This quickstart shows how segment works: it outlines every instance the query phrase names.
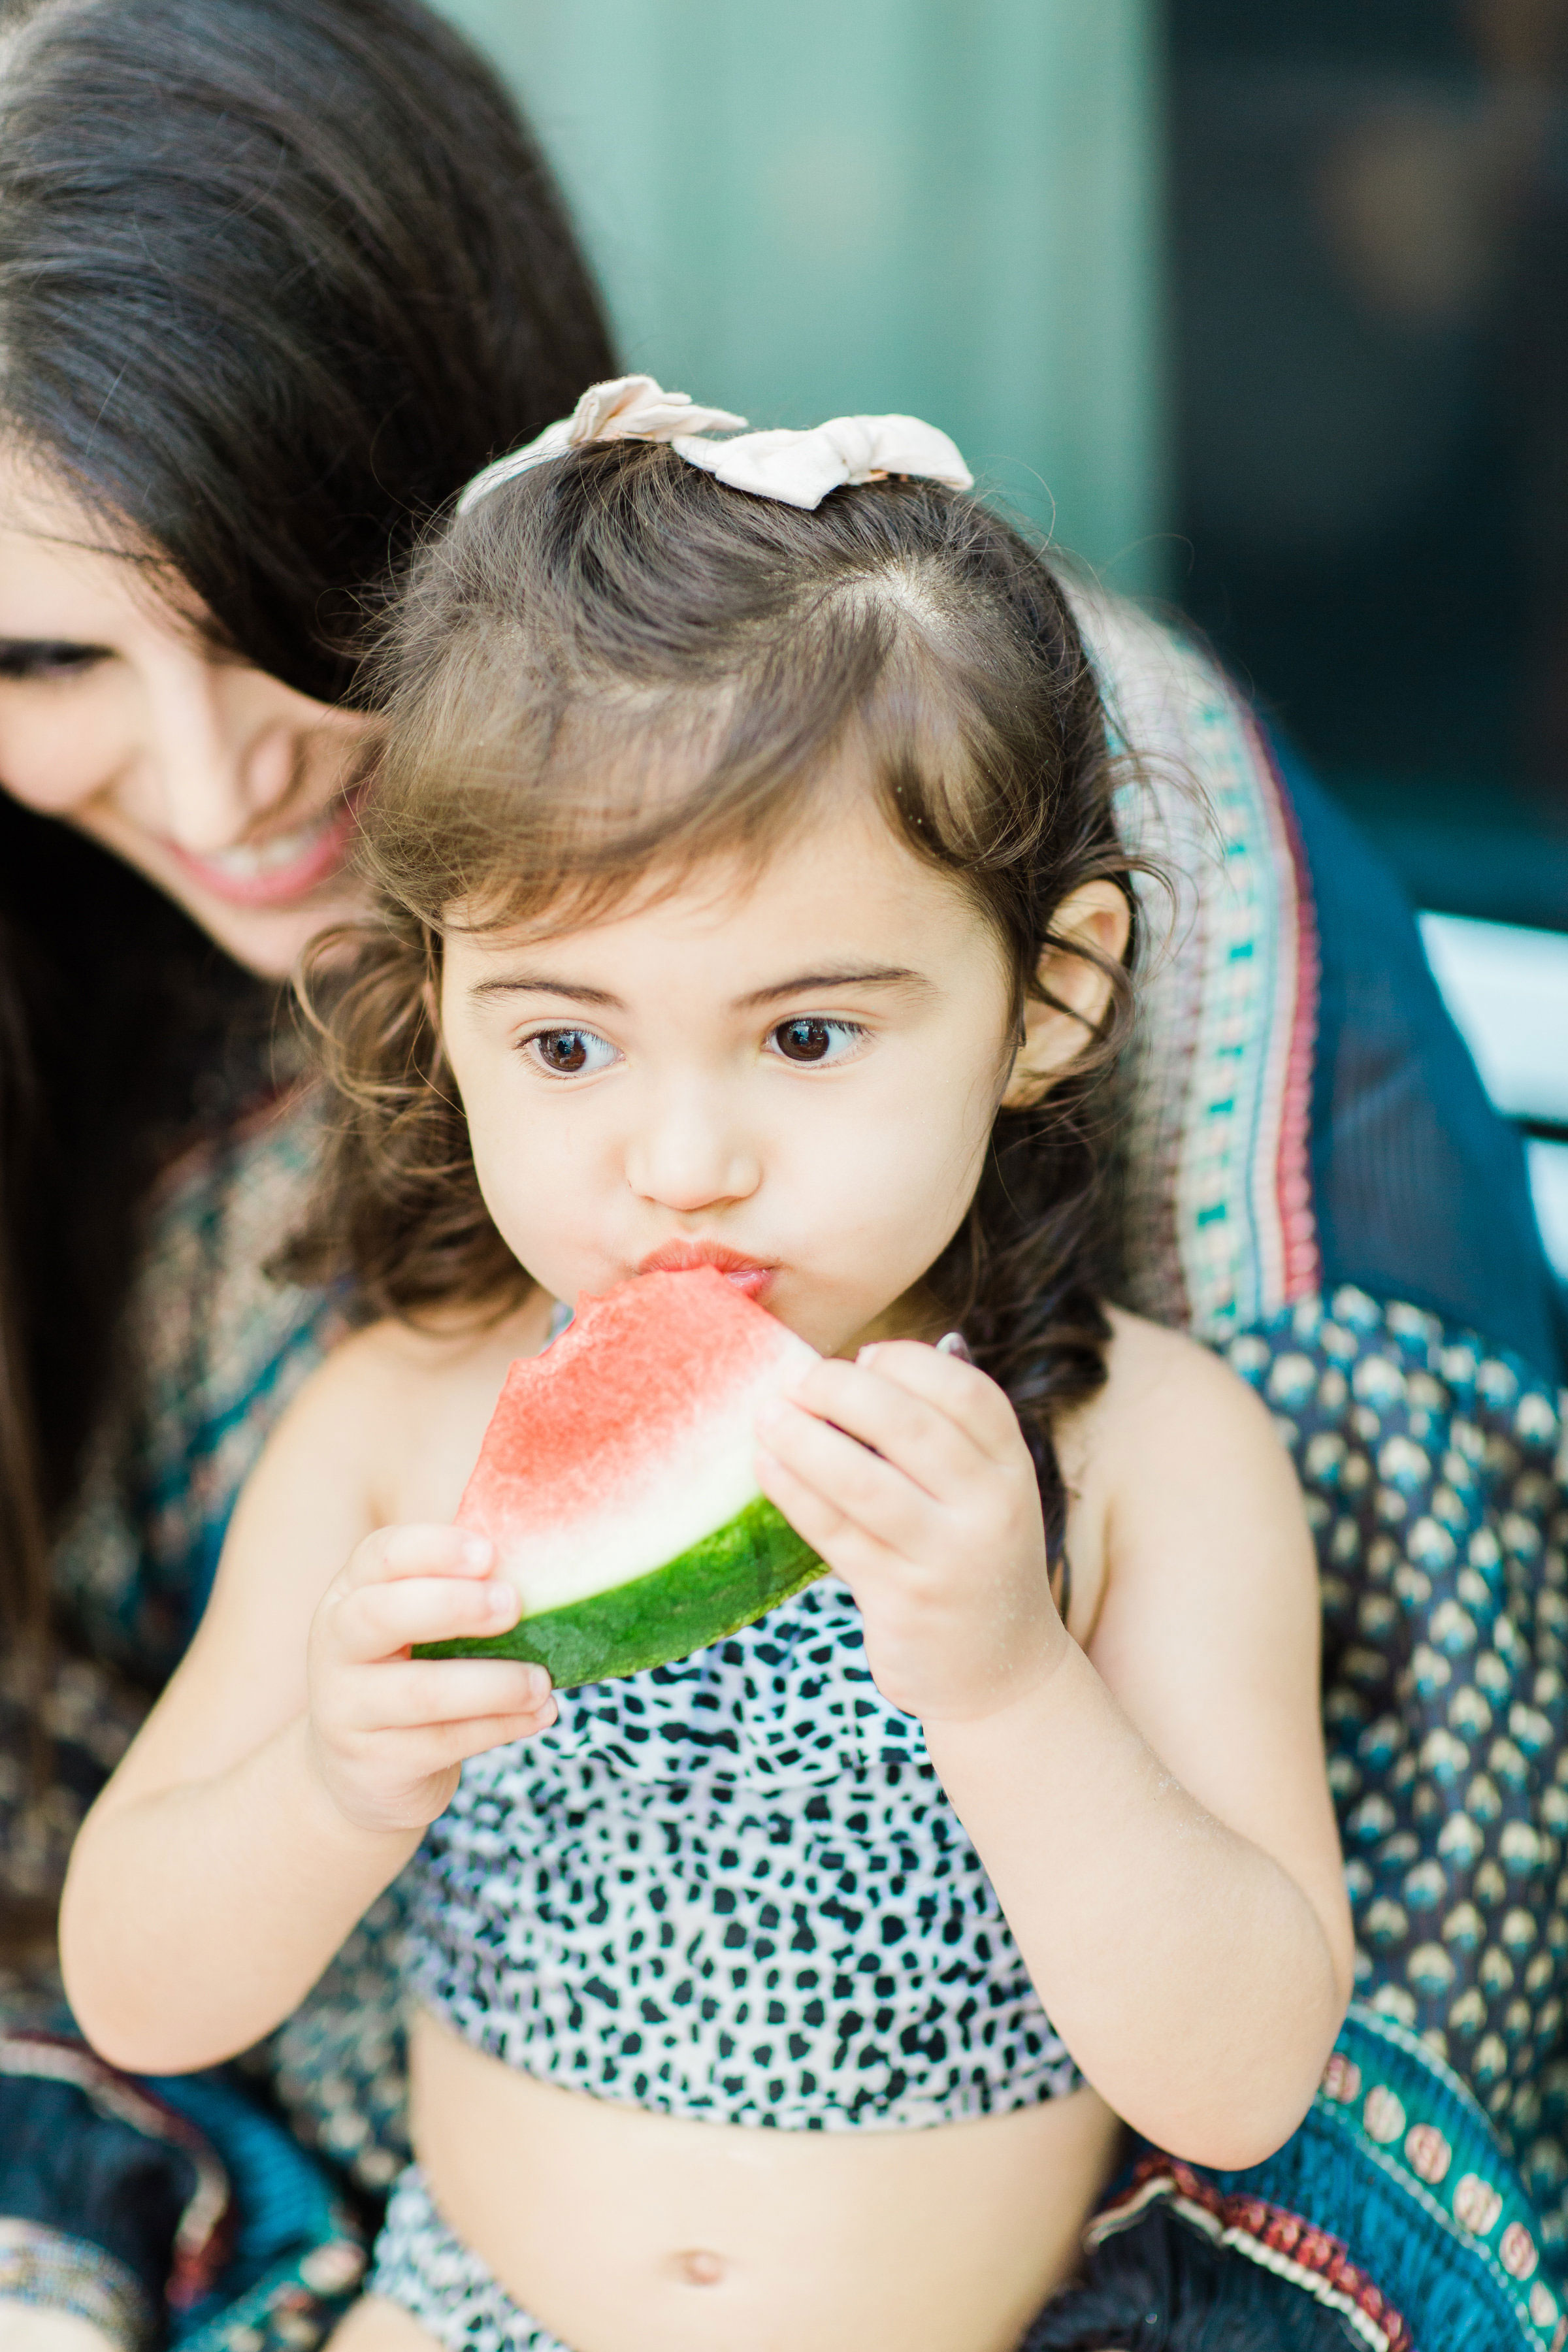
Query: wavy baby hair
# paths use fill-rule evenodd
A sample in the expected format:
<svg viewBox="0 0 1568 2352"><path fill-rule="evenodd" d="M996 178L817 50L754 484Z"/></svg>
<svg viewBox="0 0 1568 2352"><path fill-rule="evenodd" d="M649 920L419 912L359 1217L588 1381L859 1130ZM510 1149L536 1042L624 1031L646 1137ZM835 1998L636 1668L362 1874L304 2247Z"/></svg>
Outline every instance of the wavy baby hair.
<svg viewBox="0 0 1568 2352"><path fill-rule="evenodd" d="M485 1212L432 1008L446 931L583 921L630 897L669 888L717 856L757 862L828 793L865 790L902 843L969 894L1003 944L1021 1010L1065 899L1088 881L1131 877L1111 814L1114 772L1098 688L1068 604L1050 569L1014 530L973 499L927 480L889 479L833 492L812 512L725 487L664 445L623 438L537 464L453 520L417 557L374 657L384 727L363 832L376 912L345 963L343 936L319 943L305 985L340 1109L315 1214L284 1261L296 1278L353 1277L372 1309L415 1318L439 1307L504 1311L528 1286ZM1108 1328L1099 1299L1103 1122L1097 1086L1124 1035L1131 992L1117 964L1106 1017L1038 1108L1000 1113L975 1202L928 1279L942 1311L1011 1397L1037 1454L1049 1532L1059 1540L1067 1505L1050 1433L1056 1410L1100 1385Z"/></svg>

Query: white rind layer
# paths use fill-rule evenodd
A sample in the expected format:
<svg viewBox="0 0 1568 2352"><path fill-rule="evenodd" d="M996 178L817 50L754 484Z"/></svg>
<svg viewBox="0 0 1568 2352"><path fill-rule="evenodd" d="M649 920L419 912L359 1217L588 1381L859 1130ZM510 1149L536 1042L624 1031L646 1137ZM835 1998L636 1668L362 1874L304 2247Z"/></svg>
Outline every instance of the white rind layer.
<svg viewBox="0 0 1568 2352"><path fill-rule="evenodd" d="M575 1517L567 1527L535 1527L511 1547L502 1546L500 1567L519 1591L526 1617L583 1601L663 1567L734 1517L759 1492L753 1471L756 1414L765 1402L801 1377L818 1359L809 1344L792 1336L762 1377L703 1415L689 1433L629 1470L602 1515Z"/></svg>

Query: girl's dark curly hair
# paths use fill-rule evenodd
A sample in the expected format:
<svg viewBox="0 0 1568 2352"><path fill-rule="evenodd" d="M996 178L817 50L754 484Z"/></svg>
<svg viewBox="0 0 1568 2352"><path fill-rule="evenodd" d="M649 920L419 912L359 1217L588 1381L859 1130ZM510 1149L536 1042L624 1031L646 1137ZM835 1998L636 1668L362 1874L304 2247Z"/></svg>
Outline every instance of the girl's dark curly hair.
<svg viewBox="0 0 1568 2352"><path fill-rule="evenodd" d="M528 1287L482 1203L434 1011L444 931L589 918L632 890L668 887L718 852L757 861L818 795L864 788L913 854L953 877L999 935L1022 1001L1047 995L1037 975L1060 906L1086 882L1131 876L1111 814L1114 772L1098 690L1067 600L1048 567L1015 530L976 501L925 482L893 480L837 491L811 513L726 488L664 446L626 441L584 448L526 472L435 536L416 562L375 658L385 725L363 827L376 911L346 961L342 933L318 944L305 989L341 1110L313 1218L283 1261L296 1279L352 1276L373 1307L406 1318L456 1307L504 1312ZM938 1304L1011 1397L1036 1453L1052 1549L1059 1547L1067 1503L1051 1433L1056 1412L1100 1386L1109 1328L1099 1298L1103 1145L1096 1085L1123 1040L1131 998L1125 969L1109 964L1110 1008L1070 1071L1037 1108L1000 1113L977 1197L927 1280Z"/></svg>

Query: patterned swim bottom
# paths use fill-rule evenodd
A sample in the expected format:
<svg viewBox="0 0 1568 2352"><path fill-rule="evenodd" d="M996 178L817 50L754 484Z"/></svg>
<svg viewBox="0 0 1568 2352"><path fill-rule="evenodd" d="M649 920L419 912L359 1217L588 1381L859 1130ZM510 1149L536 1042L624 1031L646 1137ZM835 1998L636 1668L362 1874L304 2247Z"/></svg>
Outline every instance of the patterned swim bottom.
<svg viewBox="0 0 1568 2352"><path fill-rule="evenodd" d="M395 2303L419 2322L449 2352L570 2352L557 2336L531 2319L512 2300L481 2260L455 2235L435 2205L419 2167L411 2164L401 2175L392 2193L366 2291Z"/></svg>
<svg viewBox="0 0 1568 2352"><path fill-rule="evenodd" d="M1568 2352L1568 2313L1543 2271L1537 2215L1473 2094L1420 2038L1368 2007L1353 2002L1309 2114L1277 2155L1241 2173L1204 2172L1146 2147L1089 2225L1089 2280L1056 2294L1030 2327L1023 2352L1076 2352L1144 2336L1147 2311L1161 2305L1171 2345L1207 2338L1211 2306L1237 2323L1234 2340L1294 2347L1354 2341L1363 2352ZM558 2338L527 2316L438 2213L417 2166L409 2167L393 2194L368 2289L405 2309L449 2352L567 2352Z"/></svg>

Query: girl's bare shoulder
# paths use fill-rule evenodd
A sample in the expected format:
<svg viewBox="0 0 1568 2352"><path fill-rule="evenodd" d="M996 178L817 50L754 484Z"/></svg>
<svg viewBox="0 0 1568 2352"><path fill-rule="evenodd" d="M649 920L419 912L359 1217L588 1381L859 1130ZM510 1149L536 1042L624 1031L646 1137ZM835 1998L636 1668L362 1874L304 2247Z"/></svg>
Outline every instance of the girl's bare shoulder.
<svg viewBox="0 0 1568 2352"><path fill-rule="evenodd" d="M536 1293L521 1308L481 1324L456 1319L418 1326L389 1319L364 1328L340 1344L303 1387L279 1433L290 1451L330 1455L349 1475L356 1472L375 1495L378 1511L391 1520L448 1515L474 1459L510 1364L520 1356L537 1354L547 1339L552 1301Z"/></svg>
<svg viewBox="0 0 1568 2352"><path fill-rule="evenodd" d="M1095 1395L1060 1419L1057 1446L1069 1496L1068 1542L1075 1591L1070 1629L1086 1643L1099 1627L1113 1576L1126 1590L1167 1576L1177 1555L1191 1558L1189 1575L1223 1572L1243 1529L1250 1562L1278 1553L1289 1581L1300 1583L1310 1553L1295 1473L1268 1410L1250 1388L1210 1349L1121 1309L1111 1308L1106 1381Z"/></svg>
<svg viewBox="0 0 1568 2352"><path fill-rule="evenodd" d="M1112 1339L1105 1355L1105 1386L1058 1423L1058 1454L1069 1496L1068 1551L1072 1561L1072 1633L1098 1657L1114 1589L1157 1622L1164 1597L1178 1587L1190 1602L1205 1589L1218 1606L1232 1606L1237 1592L1271 1590L1288 1612L1307 1612L1307 1625L1317 1623L1317 1578L1300 1486L1267 1406L1212 1349L1111 1307Z"/></svg>
<svg viewBox="0 0 1568 2352"><path fill-rule="evenodd" d="M538 1352L548 1337L553 1302L535 1291L520 1306L496 1317L456 1312L412 1321L388 1318L363 1327L337 1347L315 1377L346 1394L374 1393L384 1400L403 1396L422 1398L432 1387L487 1375L493 1365L506 1366L520 1356Z"/></svg>
<svg viewBox="0 0 1568 2352"><path fill-rule="evenodd" d="M1107 1307L1112 1339L1106 1351L1106 1380L1097 1393L1064 1418L1060 1438L1065 1459L1070 1452L1087 1469L1096 1457L1120 1455L1126 1447L1195 1449L1202 1454L1264 1444L1278 1453L1279 1445L1268 1412L1255 1393L1212 1349L1121 1308Z"/></svg>

